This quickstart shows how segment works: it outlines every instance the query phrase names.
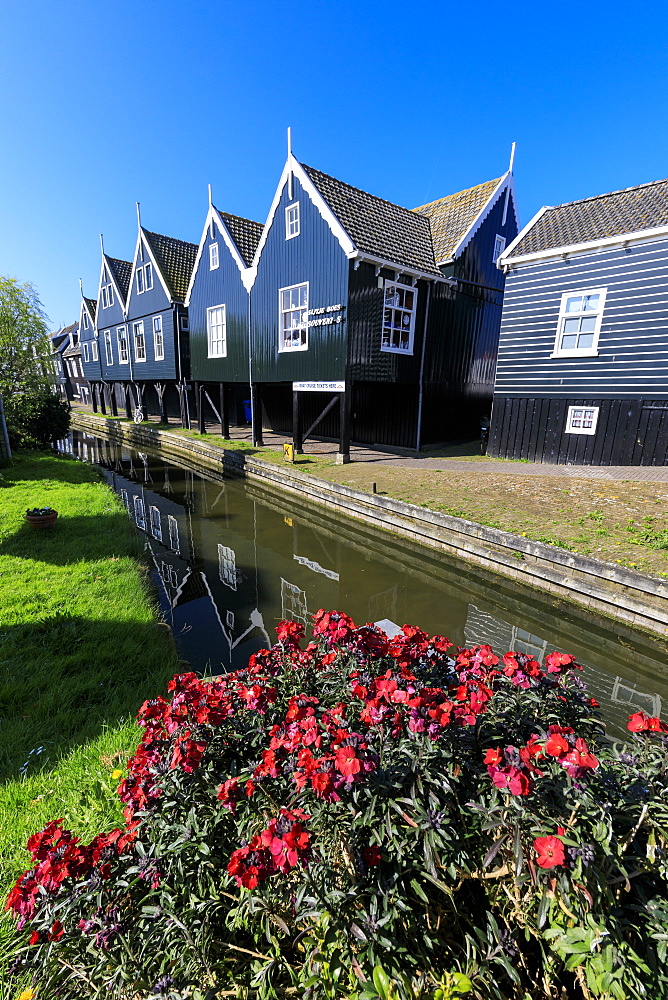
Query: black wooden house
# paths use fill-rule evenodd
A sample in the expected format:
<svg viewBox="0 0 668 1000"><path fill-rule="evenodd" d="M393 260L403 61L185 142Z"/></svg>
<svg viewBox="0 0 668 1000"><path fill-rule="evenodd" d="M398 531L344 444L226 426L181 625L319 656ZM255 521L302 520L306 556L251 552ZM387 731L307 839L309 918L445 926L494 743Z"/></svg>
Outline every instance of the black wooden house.
<svg viewBox="0 0 668 1000"><path fill-rule="evenodd" d="M553 207L543 207L499 258L498 265L507 274L490 436L491 455L549 463L588 465L666 465L668 458L668 179Z"/></svg>

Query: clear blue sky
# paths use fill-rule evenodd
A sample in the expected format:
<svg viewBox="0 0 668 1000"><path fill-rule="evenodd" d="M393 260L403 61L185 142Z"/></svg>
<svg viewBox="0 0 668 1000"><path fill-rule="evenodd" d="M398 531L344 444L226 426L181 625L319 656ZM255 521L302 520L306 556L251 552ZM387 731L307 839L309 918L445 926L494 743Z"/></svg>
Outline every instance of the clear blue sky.
<svg viewBox="0 0 668 1000"><path fill-rule="evenodd" d="M133 0L3 0L0 30L0 273L35 283L54 328L79 317L78 277L89 297L97 294L100 231L110 255L131 259L136 239L135 201L140 200L145 227L197 243L206 211L208 182L218 208L264 222L284 160L286 126L293 127L295 153L300 160L409 208L497 176L506 169L511 141L517 141L516 177L522 223L541 207L668 176L668 9L664 3L495 3L397 2L393 0Z"/></svg>

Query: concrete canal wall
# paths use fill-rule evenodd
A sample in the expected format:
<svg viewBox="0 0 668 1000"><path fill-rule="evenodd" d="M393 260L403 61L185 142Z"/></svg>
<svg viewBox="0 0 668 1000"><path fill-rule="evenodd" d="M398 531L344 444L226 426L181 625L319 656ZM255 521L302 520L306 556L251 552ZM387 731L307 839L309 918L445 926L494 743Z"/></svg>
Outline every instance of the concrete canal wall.
<svg viewBox="0 0 668 1000"><path fill-rule="evenodd" d="M562 549L411 504L322 480L289 466L276 465L241 452L230 450L173 433L84 413L72 413L72 428L140 449L149 449L196 471L243 475L298 494L303 498L408 538L541 591L586 607L590 610L664 636L668 634L668 582L611 564L575 554Z"/></svg>

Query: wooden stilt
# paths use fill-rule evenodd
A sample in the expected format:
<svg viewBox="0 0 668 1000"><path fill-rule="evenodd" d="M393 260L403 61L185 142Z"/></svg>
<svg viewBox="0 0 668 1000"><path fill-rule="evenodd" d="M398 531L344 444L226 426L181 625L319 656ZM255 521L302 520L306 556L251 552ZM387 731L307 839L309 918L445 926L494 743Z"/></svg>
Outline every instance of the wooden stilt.
<svg viewBox="0 0 668 1000"><path fill-rule="evenodd" d="M293 391L293 445L295 454L303 454L302 428L301 425L301 406L300 393L297 391Z"/></svg>
<svg viewBox="0 0 668 1000"><path fill-rule="evenodd" d="M221 436L225 439L229 439L229 419L228 396L225 384L221 382L219 395L220 405L221 429Z"/></svg>
<svg viewBox="0 0 668 1000"><path fill-rule="evenodd" d="M340 407L340 434L339 449L336 458L336 464L346 464L350 462L351 415L351 405L352 387L350 382L346 382L346 390L341 394Z"/></svg>
<svg viewBox="0 0 668 1000"><path fill-rule="evenodd" d="M126 415L128 420L132 420L132 403L130 385L127 383L123 383L125 402Z"/></svg>
<svg viewBox="0 0 668 1000"><path fill-rule="evenodd" d="M261 387L260 383L251 383L251 390L252 422L252 444L255 446L263 446L262 428Z"/></svg>

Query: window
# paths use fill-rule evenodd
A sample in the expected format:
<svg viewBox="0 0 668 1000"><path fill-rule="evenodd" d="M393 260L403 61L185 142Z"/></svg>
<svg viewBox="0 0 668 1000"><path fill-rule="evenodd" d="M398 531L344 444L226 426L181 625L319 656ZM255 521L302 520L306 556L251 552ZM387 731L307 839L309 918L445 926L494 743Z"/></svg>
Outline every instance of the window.
<svg viewBox="0 0 668 1000"><path fill-rule="evenodd" d="M83 362L88 363L90 359L89 352L89 346L86 342L82 343Z"/></svg>
<svg viewBox="0 0 668 1000"><path fill-rule="evenodd" d="M127 332L127 328L123 326L118 328L117 329L117 338L119 358L119 364L128 364L129 362Z"/></svg>
<svg viewBox="0 0 668 1000"><path fill-rule="evenodd" d="M101 289L101 293L102 307L107 308L113 305L114 300L113 293L113 287L110 283L105 285Z"/></svg>
<svg viewBox="0 0 668 1000"><path fill-rule="evenodd" d="M126 509L129 514L129 503L127 490L121 489L120 493L120 497Z"/></svg>
<svg viewBox="0 0 668 1000"><path fill-rule="evenodd" d="M152 267L150 263L148 263L143 266L138 267L136 271L136 281L137 293L140 294L147 290L151 289L153 285L152 276Z"/></svg>
<svg viewBox="0 0 668 1000"><path fill-rule="evenodd" d="M178 527L177 519L173 515L168 515L167 518L168 523L169 543L170 548L176 553L178 554L180 550Z"/></svg>
<svg viewBox="0 0 668 1000"><path fill-rule="evenodd" d="M387 280L385 284L383 326L381 338L381 351L413 354L413 344L417 291L415 287L404 285Z"/></svg>
<svg viewBox="0 0 668 1000"><path fill-rule="evenodd" d="M607 288L574 292L567 292L562 295L557 334L554 350L552 357L598 356L597 347Z"/></svg>
<svg viewBox="0 0 668 1000"><path fill-rule="evenodd" d="M150 506L150 521L151 533L153 537L160 541L162 540L161 518L159 509L155 506Z"/></svg>
<svg viewBox="0 0 668 1000"><path fill-rule="evenodd" d="M214 242L209 245L210 271L219 268L219 253L218 242Z"/></svg>
<svg viewBox="0 0 668 1000"><path fill-rule="evenodd" d="M299 235L300 229L299 203L296 202L291 205L287 206L285 210L286 216L286 239L290 239Z"/></svg>
<svg viewBox="0 0 668 1000"><path fill-rule="evenodd" d="M506 245L506 241L505 237L500 236L496 234L495 239L493 255L493 261L495 264L499 257L503 252Z"/></svg>
<svg viewBox="0 0 668 1000"><path fill-rule="evenodd" d="M136 283L138 295L144 292L144 279L143 268L139 267L136 272Z"/></svg>
<svg viewBox="0 0 668 1000"><path fill-rule="evenodd" d="M112 347L111 330L104 331L105 350L106 358L106 363L108 366L112 366L114 362L113 359L113 351Z"/></svg>
<svg viewBox="0 0 668 1000"><path fill-rule="evenodd" d="M154 353L155 360L164 360L164 344L162 324L162 316L154 316L153 321Z"/></svg>
<svg viewBox="0 0 668 1000"><path fill-rule="evenodd" d="M146 526L143 498L135 496L134 500L135 522L140 529L145 530Z"/></svg>
<svg viewBox="0 0 668 1000"><path fill-rule="evenodd" d="M226 357L226 309L224 304L218 306L207 308L207 317L208 357Z"/></svg>
<svg viewBox="0 0 668 1000"><path fill-rule="evenodd" d="M86 312L84 311L82 315L82 323L83 329L88 329L89 325L88 317Z"/></svg>
<svg viewBox="0 0 668 1000"><path fill-rule="evenodd" d="M594 435L596 431L599 409L598 407L587 407L569 406L568 411L565 433Z"/></svg>
<svg viewBox="0 0 668 1000"><path fill-rule="evenodd" d="M218 543L219 579L227 586L236 591L237 587L237 578L235 552L230 548Z"/></svg>
<svg viewBox="0 0 668 1000"><path fill-rule="evenodd" d="M98 344L96 340L93 340L91 344L92 358L93 361L98 361Z"/></svg>
<svg viewBox="0 0 668 1000"><path fill-rule="evenodd" d="M146 353L143 321L133 323L134 350L136 362L146 362Z"/></svg>
<svg viewBox="0 0 668 1000"><path fill-rule="evenodd" d="M297 620L306 625L308 622L308 610L307 605L306 592L282 578L281 581L281 594L282 616L284 619Z"/></svg>
<svg viewBox="0 0 668 1000"><path fill-rule="evenodd" d="M187 316L180 316L180 327L182 331L189 331L189 321Z"/></svg>
<svg viewBox="0 0 668 1000"><path fill-rule="evenodd" d="M308 283L287 287L279 290L279 351L304 350L308 349Z"/></svg>

